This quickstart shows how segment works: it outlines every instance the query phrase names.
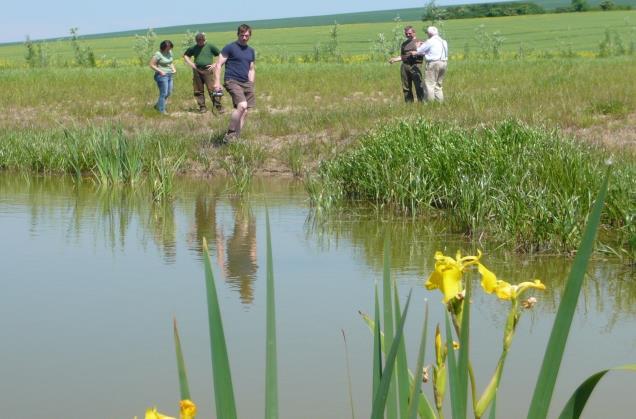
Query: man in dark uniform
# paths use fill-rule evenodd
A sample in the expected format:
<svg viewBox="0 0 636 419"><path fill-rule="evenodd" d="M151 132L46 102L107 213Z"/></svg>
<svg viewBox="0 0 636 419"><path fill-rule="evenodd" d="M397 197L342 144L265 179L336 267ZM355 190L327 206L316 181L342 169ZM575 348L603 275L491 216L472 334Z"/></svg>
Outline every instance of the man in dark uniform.
<svg viewBox="0 0 636 419"><path fill-rule="evenodd" d="M413 85L418 101L424 101L424 90L422 84L422 56L412 55L412 51L416 51L418 42L416 38L416 33L414 28L409 25L404 28L404 34L407 39L402 43L401 47L400 56L390 58L389 63L401 61L401 72L402 88L405 102L414 102L413 89Z"/></svg>
<svg viewBox="0 0 636 419"><path fill-rule="evenodd" d="M194 95L201 113L205 113L207 110L205 102L205 94L204 87L206 87L215 108L220 114L224 113L221 101L222 92L217 92L214 88L214 57L218 56L220 52L214 45L206 43L206 38L204 33L200 32L195 35L196 44L187 49L183 55L185 63L193 69L193 85Z"/></svg>

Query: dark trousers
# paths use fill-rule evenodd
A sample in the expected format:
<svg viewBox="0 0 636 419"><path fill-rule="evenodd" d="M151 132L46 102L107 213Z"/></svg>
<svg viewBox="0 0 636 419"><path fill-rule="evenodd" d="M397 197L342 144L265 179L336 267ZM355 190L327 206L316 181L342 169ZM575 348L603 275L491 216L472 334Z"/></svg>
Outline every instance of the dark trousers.
<svg viewBox="0 0 636 419"><path fill-rule="evenodd" d="M401 72L402 88L405 102L414 102L413 87L414 87L418 102L424 100L424 89L422 83L423 80L421 68L421 64L403 64L401 66Z"/></svg>
<svg viewBox="0 0 636 419"><path fill-rule="evenodd" d="M220 111L223 109L221 98L213 95L214 87L214 75L213 71L205 69L193 70L193 89L195 98L200 109L206 109L205 98L205 92L204 88L206 88L213 104L216 109Z"/></svg>

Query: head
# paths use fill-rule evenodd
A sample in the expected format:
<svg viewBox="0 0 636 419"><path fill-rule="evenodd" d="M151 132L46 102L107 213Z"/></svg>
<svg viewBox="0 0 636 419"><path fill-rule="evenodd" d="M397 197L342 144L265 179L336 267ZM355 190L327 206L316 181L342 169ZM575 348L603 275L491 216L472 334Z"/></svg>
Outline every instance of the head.
<svg viewBox="0 0 636 419"><path fill-rule="evenodd" d="M427 34L429 38L435 36L439 35L439 33L438 29L434 26L429 26L427 29Z"/></svg>
<svg viewBox="0 0 636 419"><path fill-rule="evenodd" d="M238 42L244 45L247 44L251 36L252 32L252 30L250 26L246 24L243 24L238 27L237 32Z"/></svg>
<svg viewBox="0 0 636 419"><path fill-rule="evenodd" d="M198 32L195 36L195 41L197 45L201 46L205 45L206 41L206 37L205 33L201 32Z"/></svg>
<svg viewBox="0 0 636 419"><path fill-rule="evenodd" d="M409 26L405 26L404 30L404 34L407 39L415 39L416 37L416 32L413 26L407 25Z"/></svg>
<svg viewBox="0 0 636 419"><path fill-rule="evenodd" d="M162 52L166 52L170 51L173 47L173 43L169 40L165 40L160 43L160 51Z"/></svg>

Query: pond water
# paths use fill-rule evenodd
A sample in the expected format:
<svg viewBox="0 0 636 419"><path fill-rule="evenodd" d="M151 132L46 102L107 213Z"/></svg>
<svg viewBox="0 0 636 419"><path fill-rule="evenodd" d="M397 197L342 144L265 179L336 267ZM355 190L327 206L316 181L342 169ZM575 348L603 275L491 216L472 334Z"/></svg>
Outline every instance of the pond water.
<svg viewBox="0 0 636 419"><path fill-rule="evenodd" d="M413 289L413 299L405 332L410 363L414 365L425 301L430 301L430 333L444 319L440 293L425 291L422 281L432 269L435 249L453 255L458 248L470 255L478 248L439 223L385 218L353 210L336 217L313 217L301 184L280 180L258 180L246 199L235 198L222 181L179 180L175 202L165 205L153 204L146 190L104 190L88 184L78 186L67 180L0 174L0 285L0 417L13 419L56 418L142 418L146 407L156 406L164 413L177 415L179 394L172 334L172 316L178 319L192 395L202 418L214 417L201 239L209 241L224 322L240 418L261 418L264 404L265 310L265 209L269 210L272 232L277 310L280 409L282 418L351 418L342 330L347 336L356 417L369 417L372 337L357 311L372 312L374 283L381 279L383 236L391 234L393 271L402 299ZM555 417L577 384L602 368L636 362L636 273L618 260L594 260L578 306L550 415ZM482 243L485 264L500 277L515 282L540 278L549 286L533 311L524 314L508 359L498 400L499 418L525 417L559 297L572 260L564 257L511 255ZM471 354L480 390L491 375L499 354L507 305L474 288ZM588 418L633 417L636 402L632 396L636 375L612 372L601 383L583 415ZM427 364L433 354L429 346Z"/></svg>

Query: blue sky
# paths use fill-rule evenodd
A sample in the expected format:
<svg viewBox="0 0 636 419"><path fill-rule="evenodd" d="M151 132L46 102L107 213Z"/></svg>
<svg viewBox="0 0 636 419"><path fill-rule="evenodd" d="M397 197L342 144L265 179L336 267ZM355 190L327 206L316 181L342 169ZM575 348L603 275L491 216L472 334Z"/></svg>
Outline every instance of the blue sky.
<svg viewBox="0 0 636 419"><path fill-rule="evenodd" d="M415 2L404 0L321 0L317 1L267 0L234 0L200 1L200 11L196 14L192 6L195 2L181 2L162 0L112 0L96 2L91 1L69 0L46 1L38 0L22 3L15 0L3 1L2 11L0 15L0 43L6 42L23 41L27 34L33 39L67 36L70 27L78 27L81 35L137 29L201 23L243 20L247 22L262 19L320 15L341 13L419 7L424 7L428 0L422 0ZM470 0L439 0L436 4L454 4L475 2Z"/></svg>

